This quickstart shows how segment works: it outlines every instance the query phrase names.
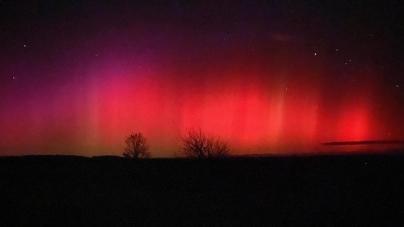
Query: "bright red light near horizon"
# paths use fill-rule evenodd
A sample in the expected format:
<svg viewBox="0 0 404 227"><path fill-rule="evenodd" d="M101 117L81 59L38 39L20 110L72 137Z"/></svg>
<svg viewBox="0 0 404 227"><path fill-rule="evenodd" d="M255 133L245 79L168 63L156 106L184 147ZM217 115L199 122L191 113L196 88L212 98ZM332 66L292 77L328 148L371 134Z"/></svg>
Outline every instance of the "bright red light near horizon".
<svg viewBox="0 0 404 227"><path fill-rule="evenodd" d="M340 124L340 128L339 141L358 141L365 140L369 139L369 129L370 131L367 109L364 107L359 107L355 106L348 109L343 112Z"/></svg>
<svg viewBox="0 0 404 227"><path fill-rule="evenodd" d="M23 125L7 123L2 130L8 134L3 137L9 141L17 141L19 135L29 131L33 139L18 143L22 147L37 147L37 149L58 149L71 150L88 149L87 155L118 153L122 150L123 139L132 132L142 132L147 138L156 156L171 156L167 152L177 151L179 146L179 136L191 127L200 128L209 135L217 136L228 142L233 150L240 153L281 152L313 152L317 144L328 141L361 140L376 138L376 134L371 131L376 123L381 124L379 120L374 118L368 105L373 99L363 90L358 90L351 102L329 102L323 99L321 90L308 81L276 81L258 76L250 78L243 75L223 77L219 75L217 81L210 78L196 80L190 79L181 81L176 78L140 71L134 76L129 72L123 72L118 75L106 75L102 78L91 80L86 85L89 89L84 92L80 90L80 86L73 84L65 86L72 93L60 92L57 96L40 99L32 99L32 108L26 113ZM10 116L20 112L15 110L7 112Z"/></svg>
<svg viewBox="0 0 404 227"><path fill-rule="evenodd" d="M289 90L282 85L270 84L271 87L267 88L261 81L256 81L245 84L239 83L240 84L223 85L220 89L214 90L210 89L209 92L190 93L186 95L181 110L181 116L182 128L199 127L210 134L217 135L229 140L230 143L240 148L251 149L255 147L272 147L273 149L281 147L286 144L290 147L300 147L302 149L309 144L313 143L318 119L318 92L312 89L298 88Z"/></svg>

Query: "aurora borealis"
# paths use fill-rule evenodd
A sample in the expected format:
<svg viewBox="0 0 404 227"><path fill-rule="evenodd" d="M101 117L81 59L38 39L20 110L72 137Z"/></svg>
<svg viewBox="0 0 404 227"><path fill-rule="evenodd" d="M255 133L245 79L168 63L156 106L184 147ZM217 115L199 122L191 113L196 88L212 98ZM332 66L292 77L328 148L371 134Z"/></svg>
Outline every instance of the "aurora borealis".
<svg viewBox="0 0 404 227"><path fill-rule="evenodd" d="M11 1L2 4L0 46L0 151L2 155L44 154L121 155L125 137L132 132L141 132L147 137L153 157L168 157L178 150L179 136L188 128L199 127L205 132L227 140L231 149L235 154L256 153L287 153L316 152L324 149L318 144L330 141L399 140L404 139L404 83L403 44L398 40L403 31L403 15L395 4L376 1L364 4L347 1L321 1L309 3L295 1L271 2L232 1L217 3L179 1L142 3L134 1L61 1L57 3L50 1Z"/></svg>

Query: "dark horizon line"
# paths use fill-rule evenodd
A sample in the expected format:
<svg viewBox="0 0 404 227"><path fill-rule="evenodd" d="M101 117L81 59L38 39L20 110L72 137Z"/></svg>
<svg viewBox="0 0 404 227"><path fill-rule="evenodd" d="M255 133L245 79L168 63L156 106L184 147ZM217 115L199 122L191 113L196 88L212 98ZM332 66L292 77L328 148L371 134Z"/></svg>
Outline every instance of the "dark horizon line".
<svg viewBox="0 0 404 227"><path fill-rule="evenodd" d="M330 146L337 146L354 145L387 145L392 144L390 145L396 144L400 144L404 145L404 140L364 140L362 141L341 141L327 142L321 143L321 145Z"/></svg>

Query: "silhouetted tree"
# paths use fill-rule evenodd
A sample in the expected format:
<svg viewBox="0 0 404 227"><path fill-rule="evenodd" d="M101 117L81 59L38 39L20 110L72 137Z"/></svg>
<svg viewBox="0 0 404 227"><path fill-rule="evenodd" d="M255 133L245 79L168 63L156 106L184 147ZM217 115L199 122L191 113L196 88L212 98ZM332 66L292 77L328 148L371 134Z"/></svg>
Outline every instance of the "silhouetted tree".
<svg viewBox="0 0 404 227"><path fill-rule="evenodd" d="M229 149L226 142L221 141L219 138L209 137L202 133L201 129L197 130L193 128L187 131L184 137L180 137L182 142L181 153L183 156L193 158L219 158L228 156L230 154Z"/></svg>
<svg viewBox="0 0 404 227"><path fill-rule="evenodd" d="M125 143L126 143L126 147L124 150L123 156L125 157L132 158L151 158L151 153L147 150L149 150L149 146L146 142L146 138L139 132L140 133L132 134L126 138Z"/></svg>

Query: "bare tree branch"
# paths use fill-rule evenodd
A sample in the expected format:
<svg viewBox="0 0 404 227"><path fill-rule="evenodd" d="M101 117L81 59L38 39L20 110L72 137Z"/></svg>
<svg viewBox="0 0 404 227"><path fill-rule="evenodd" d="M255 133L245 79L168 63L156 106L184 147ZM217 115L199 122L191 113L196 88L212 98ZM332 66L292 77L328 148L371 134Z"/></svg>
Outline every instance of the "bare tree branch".
<svg viewBox="0 0 404 227"><path fill-rule="evenodd" d="M185 157L198 158L216 158L225 157L229 155L229 149L226 142L221 141L219 138L215 139L214 137L208 137L202 133L201 129L197 130L193 128L187 131L184 137L179 136L182 142L181 152Z"/></svg>
<svg viewBox="0 0 404 227"><path fill-rule="evenodd" d="M132 134L126 138L125 143L126 143L126 147L124 150L123 156L125 157L132 158L150 158L152 153L148 152L149 148L148 144L146 142L146 138L139 132L140 133Z"/></svg>

